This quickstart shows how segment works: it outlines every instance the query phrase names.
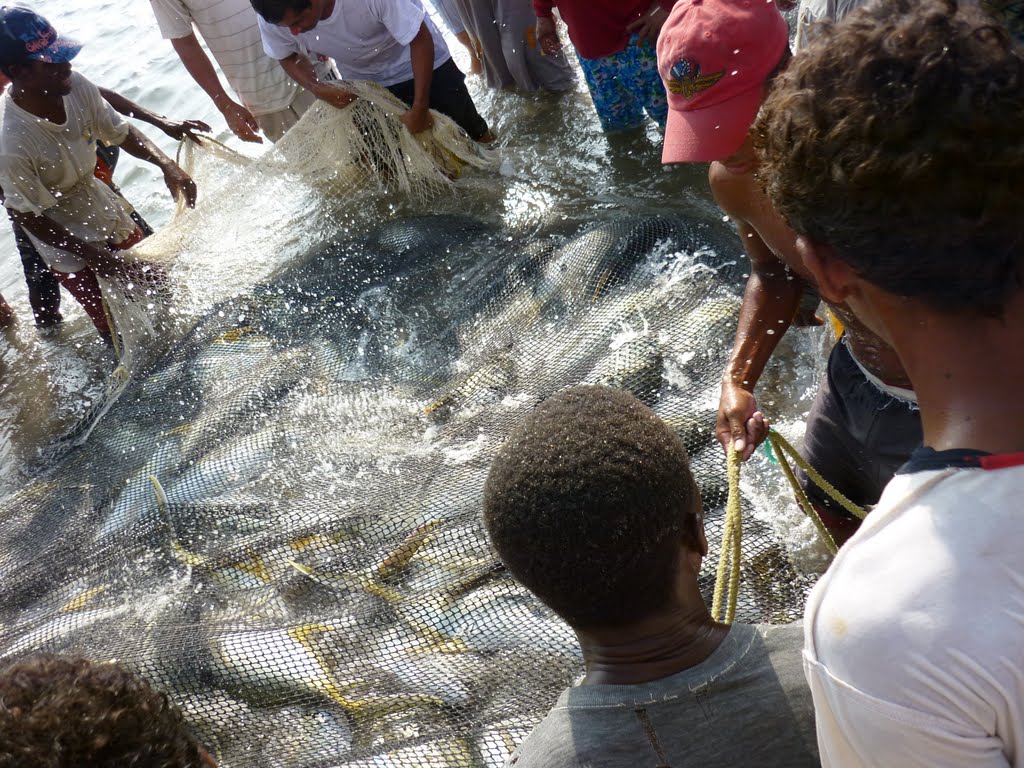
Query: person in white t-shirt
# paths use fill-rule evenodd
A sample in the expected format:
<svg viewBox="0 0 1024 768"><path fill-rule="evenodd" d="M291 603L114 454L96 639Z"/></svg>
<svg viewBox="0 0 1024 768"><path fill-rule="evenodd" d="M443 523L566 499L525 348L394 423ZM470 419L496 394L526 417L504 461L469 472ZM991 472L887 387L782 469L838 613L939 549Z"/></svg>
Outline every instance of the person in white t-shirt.
<svg viewBox="0 0 1024 768"><path fill-rule="evenodd" d="M223 115L231 131L243 141L261 142L260 129L272 141L277 141L315 101L315 97L292 80L276 61L264 53L256 16L248 0L150 0L161 34L168 39L192 78L208 95ZM194 31L199 32L241 103L236 102L228 95Z"/></svg>
<svg viewBox="0 0 1024 768"><path fill-rule="evenodd" d="M844 302L897 351L919 398L924 442L883 491L880 501L811 593L805 613L805 669L814 696L820 754L825 766L922 768L1024 766L1024 503L1024 411L1019 404L1024 385L1024 150L1024 51L971 0L891 0L857 9L840 24L816 24L806 45L774 83L754 128L762 143L761 174L772 202L799 234L798 247L824 298Z"/></svg>
<svg viewBox="0 0 1024 768"><path fill-rule="evenodd" d="M279 61L293 79L321 99L339 108L347 106L356 97L341 84L323 82L303 54L305 50L333 58L344 80L371 80L383 86L411 107L400 119L412 134L431 128L430 108L445 114L462 127L472 139L486 144L495 138L477 111L465 85L465 77L452 60L443 38L419 0L250 0L260 18L259 25L266 53Z"/></svg>
<svg viewBox="0 0 1024 768"><path fill-rule="evenodd" d="M127 262L117 253L138 242L145 235L131 216L132 206L95 176L97 141L120 146L128 153L158 166L173 197L183 196L189 205L195 205L196 185L188 175L104 101L97 87L70 68L82 45L59 36L47 20L23 6L0 7L0 70L12 83L0 98L0 187L12 219L26 231L44 261L79 300L102 336L110 341L111 332L104 313L96 276L125 277L128 281L143 282L147 279L145 264ZM87 291L78 287L88 282Z"/></svg>

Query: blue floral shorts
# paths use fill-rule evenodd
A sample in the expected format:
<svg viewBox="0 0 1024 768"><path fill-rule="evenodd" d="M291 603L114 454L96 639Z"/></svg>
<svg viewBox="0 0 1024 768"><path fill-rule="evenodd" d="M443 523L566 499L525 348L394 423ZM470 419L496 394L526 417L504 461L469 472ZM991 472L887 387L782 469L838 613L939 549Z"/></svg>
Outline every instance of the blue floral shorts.
<svg viewBox="0 0 1024 768"><path fill-rule="evenodd" d="M639 43L638 35L633 35L623 51L597 59L586 59L578 57L596 110L604 131L609 132L633 128L644 125L649 115L664 131L668 110L665 88L658 72L656 51L649 42Z"/></svg>

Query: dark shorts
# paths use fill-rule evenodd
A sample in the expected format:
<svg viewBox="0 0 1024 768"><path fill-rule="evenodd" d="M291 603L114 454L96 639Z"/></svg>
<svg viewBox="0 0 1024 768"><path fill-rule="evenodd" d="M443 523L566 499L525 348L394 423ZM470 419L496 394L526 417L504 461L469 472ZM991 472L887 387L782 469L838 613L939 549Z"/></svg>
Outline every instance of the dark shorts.
<svg viewBox="0 0 1024 768"><path fill-rule="evenodd" d="M429 107L451 118L474 140L480 140L488 131L487 123L478 113L465 85L465 76L450 57L447 61L434 70L431 82ZM414 79L388 86L388 90L404 102L411 105L415 95Z"/></svg>
<svg viewBox="0 0 1024 768"><path fill-rule="evenodd" d="M830 354L826 376L809 413L802 453L809 463L840 491L860 507L877 503L885 485L923 440L918 407L885 393L867 379L854 360L846 344L839 341ZM846 517L850 516L803 474L797 473L813 504Z"/></svg>

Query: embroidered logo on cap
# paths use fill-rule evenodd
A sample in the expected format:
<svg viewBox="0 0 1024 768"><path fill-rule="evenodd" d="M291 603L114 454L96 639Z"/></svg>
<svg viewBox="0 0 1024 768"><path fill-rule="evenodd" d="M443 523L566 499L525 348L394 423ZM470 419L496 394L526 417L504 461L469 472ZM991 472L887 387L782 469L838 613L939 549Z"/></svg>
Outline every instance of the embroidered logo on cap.
<svg viewBox="0 0 1024 768"><path fill-rule="evenodd" d="M696 94L706 90L719 81L725 75L725 70L709 75L702 75L699 64L682 58L670 70L670 77L667 81L669 91L674 94L681 95L686 99L690 99Z"/></svg>

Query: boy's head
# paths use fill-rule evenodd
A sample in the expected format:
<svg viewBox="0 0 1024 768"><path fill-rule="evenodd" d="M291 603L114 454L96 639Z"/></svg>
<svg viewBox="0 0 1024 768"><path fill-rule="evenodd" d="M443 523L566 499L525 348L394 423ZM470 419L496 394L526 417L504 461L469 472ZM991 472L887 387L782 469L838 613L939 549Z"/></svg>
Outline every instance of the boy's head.
<svg viewBox="0 0 1024 768"><path fill-rule="evenodd" d="M892 296L916 299L934 311L999 315L1009 298L1021 290L1024 227L1024 58L1005 31L972 5L951 0L893 0L860 8L838 24L816 24L808 43L775 82L753 131L761 152L761 173L769 198L798 233L808 266L832 263ZM818 276L824 296L830 281Z"/></svg>
<svg viewBox="0 0 1024 768"><path fill-rule="evenodd" d="M267 23L279 26L288 27L292 34L298 34L309 31L316 27L323 15L323 11L326 0L250 0L252 7Z"/></svg>
<svg viewBox="0 0 1024 768"><path fill-rule="evenodd" d="M45 18L26 7L14 5L0 7L0 69L7 78L21 82L31 80L30 86L38 83L39 87L47 87L63 95L70 92L70 62L81 50L81 44L73 40L60 36Z"/></svg>
<svg viewBox="0 0 1024 768"><path fill-rule="evenodd" d="M662 163L707 162L728 158L742 147L763 99L766 82L788 51L788 28L775 3L770 0L678 0L662 29L657 44L658 67L667 92L669 112L665 133Z"/></svg>
<svg viewBox="0 0 1024 768"><path fill-rule="evenodd" d="M572 626L585 629L624 626L662 610L674 597L680 563L687 549L698 560L706 551L699 499L682 442L654 413L628 393L606 387L582 386L568 389L545 400L514 429L492 463L485 488L484 517L493 545L510 572Z"/></svg>
<svg viewBox="0 0 1024 768"><path fill-rule="evenodd" d="M164 768L207 768L215 766L186 727L179 710L144 680L115 663L97 663L78 658L37 656L15 663L0 672L0 764L24 768L123 768L127 766L160 766Z"/></svg>

